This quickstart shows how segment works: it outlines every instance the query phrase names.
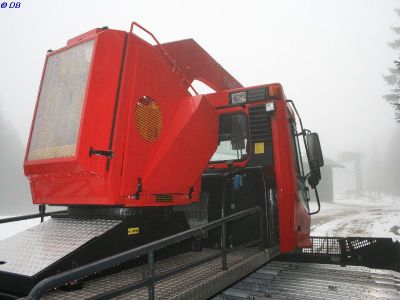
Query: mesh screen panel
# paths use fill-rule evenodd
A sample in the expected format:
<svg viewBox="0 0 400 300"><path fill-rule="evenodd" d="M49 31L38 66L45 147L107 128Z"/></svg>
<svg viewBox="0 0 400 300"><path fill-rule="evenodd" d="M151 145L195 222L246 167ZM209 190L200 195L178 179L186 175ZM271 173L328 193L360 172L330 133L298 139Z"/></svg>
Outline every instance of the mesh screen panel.
<svg viewBox="0 0 400 300"><path fill-rule="evenodd" d="M155 142L159 137L161 133L163 125L162 116L160 109L156 102L148 96L144 96L137 102L136 111L136 126L139 133L144 140L151 142Z"/></svg>
<svg viewBox="0 0 400 300"><path fill-rule="evenodd" d="M94 39L51 56L48 58L42 83L32 134L28 155L28 160L37 160L64 157L70 157L75 155L82 110L92 56Z"/></svg>

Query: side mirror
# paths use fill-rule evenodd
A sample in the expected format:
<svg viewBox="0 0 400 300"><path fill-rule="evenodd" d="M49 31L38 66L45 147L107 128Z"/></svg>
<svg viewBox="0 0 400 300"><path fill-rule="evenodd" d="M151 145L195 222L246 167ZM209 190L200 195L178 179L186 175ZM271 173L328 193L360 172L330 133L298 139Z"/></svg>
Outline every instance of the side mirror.
<svg viewBox="0 0 400 300"><path fill-rule="evenodd" d="M314 189L318 185L320 180L321 180L321 175L320 168L317 161L309 161L310 173L311 173L308 177L308 182L310 186Z"/></svg>
<svg viewBox="0 0 400 300"><path fill-rule="evenodd" d="M316 187L321 179L321 174L320 169L324 164L324 162L321 148L319 138L317 133L311 133L306 136L307 140L307 148L309 161L309 165L311 174L308 178L308 182L313 189Z"/></svg>
<svg viewBox="0 0 400 300"><path fill-rule="evenodd" d="M310 161L317 161L319 167L323 167L324 163L322 151L320 144L319 137L317 133L311 133L306 136L307 139L308 153Z"/></svg>

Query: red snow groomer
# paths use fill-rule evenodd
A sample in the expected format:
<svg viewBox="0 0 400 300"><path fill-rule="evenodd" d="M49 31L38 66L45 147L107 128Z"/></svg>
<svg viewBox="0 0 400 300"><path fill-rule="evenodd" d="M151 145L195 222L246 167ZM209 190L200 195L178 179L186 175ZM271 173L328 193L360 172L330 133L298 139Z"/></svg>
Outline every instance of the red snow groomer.
<svg viewBox="0 0 400 300"><path fill-rule="evenodd" d="M309 186L315 190L321 178L320 171L323 161L318 135L303 128L300 118L292 101L286 99L282 86L278 83L244 87L192 39L160 44L152 34L136 23L132 23L131 30L127 32L103 28L90 31L69 40L66 47L47 53L24 164L24 171L29 180L34 204L39 204L44 217L44 205L67 206L67 210L26 232L18 234L0 243L0 293L22 296L27 294L38 282L55 274L96 262L109 256L122 254L149 243L164 243L151 251L162 248L169 243L168 235L182 241L182 231L194 249L222 249L226 264L227 248L243 247L255 239L261 244L258 262L246 267L249 272L274 257L300 248L311 247L310 224ZM192 84L197 79L216 91L208 94L198 94ZM149 34L155 43L151 44L132 32L135 27ZM237 280L246 273L237 271L230 275L224 286ZM306 151L310 172L304 173L301 151ZM213 227L222 225L222 233Z"/></svg>

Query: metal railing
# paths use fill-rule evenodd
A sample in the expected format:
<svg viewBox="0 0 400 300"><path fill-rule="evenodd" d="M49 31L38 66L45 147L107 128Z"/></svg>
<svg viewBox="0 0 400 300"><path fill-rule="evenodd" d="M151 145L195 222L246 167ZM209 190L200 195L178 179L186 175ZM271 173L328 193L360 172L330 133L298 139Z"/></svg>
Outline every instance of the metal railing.
<svg viewBox="0 0 400 300"><path fill-rule="evenodd" d="M221 218L199 227L193 228L171 236L163 238L136 248L128 250L100 260L49 277L39 282L30 292L27 299L38 299L48 291L74 281L79 280L96 273L103 271L132 260L141 256L147 255L147 278L142 280L104 293L91 299L108 299L147 286L149 299L155 299L155 283L160 280L182 271L186 270L207 261L221 256L222 260L222 269L228 269L227 258L227 253L231 251L226 249L226 223L241 219L251 215L258 214L260 233L260 238L254 241L239 246L238 249L259 243L260 249L265 249L265 240L263 216L261 208L257 206ZM160 275L155 276L155 263L154 252L160 249L193 237L198 236L207 231L221 226L221 242L222 248L220 252L211 256Z"/></svg>
<svg viewBox="0 0 400 300"><path fill-rule="evenodd" d="M131 24L130 31L133 35L133 28L136 27L140 29L151 37L156 43L165 59L167 63L169 63L172 68L172 70L180 79L186 86L186 88L190 88L196 96L198 94L197 90L193 87L192 83L186 77L175 62L173 58L171 56L166 50L163 46L154 35L154 34L136 22L132 22Z"/></svg>
<svg viewBox="0 0 400 300"><path fill-rule="evenodd" d="M62 210L64 211L60 211L48 212L49 213L42 212L34 214L25 215L12 217L0 219L0 224L8 223L13 222L20 221L24 220L37 218L41 218L41 222L43 222L43 218L47 216L59 215L65 213L67 213L67 210Z"/></svg>

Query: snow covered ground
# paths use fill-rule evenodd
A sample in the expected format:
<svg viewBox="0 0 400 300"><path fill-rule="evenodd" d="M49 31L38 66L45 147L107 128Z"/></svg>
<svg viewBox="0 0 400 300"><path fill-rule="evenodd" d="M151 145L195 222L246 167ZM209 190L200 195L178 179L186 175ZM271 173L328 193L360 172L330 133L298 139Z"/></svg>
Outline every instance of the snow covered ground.
<svg viewBox="0 0 400 300"><path fill-rule="evenodd" d="M373 195L365 194L361 196L351 196L340 194L335 196L334 203L321 203L321 212L313 216L312 215L311 232L312 236L337 236L341 237L356 236L379 237L390 237L400 241L400 198L382 195Z"/></svg>

